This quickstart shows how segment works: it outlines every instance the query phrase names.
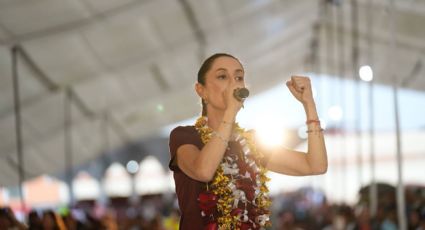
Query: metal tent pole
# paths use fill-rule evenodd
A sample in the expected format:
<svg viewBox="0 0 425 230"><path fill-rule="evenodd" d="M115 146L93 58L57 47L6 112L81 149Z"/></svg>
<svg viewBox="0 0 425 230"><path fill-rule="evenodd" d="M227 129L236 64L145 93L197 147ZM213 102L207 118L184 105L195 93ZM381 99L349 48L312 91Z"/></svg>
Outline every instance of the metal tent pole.
<svg viewBox="0 0 425 230"><path fill-rule="evenodd" d="M405 208L404 184L403 181L403 158L401 150L402 146L401 138L400 123L400 119L398 99L398 83L397 78L395 74L393 74L393 97L395 118L396 132L397 168L397 188L396 193L397 203L398 225L399 229L406 230L407 226ZM395 27L396 17L394 13L395 9L395 4L394 0L390 0L389 14L390 44L390 51L392 55L388 56L392 59L389 60L392 67L395 62L395 58L396 44L395 40L396 38Z"/></svg>
<svg viewBox="0 0 425 230"><path fill-rule="evenodd" d="M101 157L102 170L102 174L104 177L104 173L108 167L111 163L111 161L108 155L108 151L110 150L109 129L108 127L109 125L109 115L108 113L104 113L102 118L101 129L103 140L103 144L104 148L103 149L103 153ZM106 193L105 187L101 180L99 181L101 185L100 188L100 196L98 200L104 205L106 205L109 203L109 199Z"/></svg>
<svg viewBox="0 0 425 230"><path fill-rule="evenodd" d="M397 152L397 208L398 217L399 229L406 230L407 228L405 208L405 197L404 193L403 172L403 159L401 149L402 148L400 128L399 114L398 95L398 87L395 83L393 87L394 113L395 111L396 134Z"/></svg>
<svg viewBox="0 0 425 230"><path fill-rule="evenodd" d="M335 8L332 1L328 1L325 7L326 23L326 36L325 40L326 40L327 73L331 76L335 76L337 71L335 71L336 54L335 26ZM342 165L338 165L335 171L336 180L338 185L333 189L336 189L335 196L339 200L337 201L342 201L345 193L345 184L343 178L343 174ZM330 103L333 107L336 103L336 91L331 90L330 95ZM341 159L341 154L339 147L337 150L339 159ZM336 130L339 124L337 122L334 124L332 124ZM334 136L339 137L338 132Z"/></svg>
<svg viewBox="0 0 425 230"><path fill-rule="evenodd" d="M344 119L346 110L345 101L345 95L346 89L344 89L345 71L346 71L345 64L345 54L344 50L345 46L343 30L344 22L343 6L343 2L339 2L337 6L337 24L338 30L337 28L338 54L338 77L339 81L338 82L339 94L338 98L340 102L340 105L343 112L342 120L338 123L338 132L340 136L341 140L341 154L342 162L341 160L342 166L342 173L344 190L343 191L344 198L346 201L348 197L347 188L348 177L347 174L347 162L346 129Z"/></svg>
<svg viewBox="0 0 425 230"><path fill-rule="evenodd" d="M359 79L358 80L359 60L359 47L358 24L358 9L357 0L351 0L351 6L352 38L352 63L353 79L355 86L355 97L355 136L357 141L356 150L357 161L358 169L358 179L360 185L363 177L362 170L362 154L363 147L361 129L361 105L360 96L361 98ZM377 201L375 200L371 200L370 205L371 214L372 218L375 214L377 210L373 204ZM375 183L374 179L372 178L371 184Z"/></svg>
<svg viewBox="0 0 425 230"><path fill-rule="evenodd" d="M26 206L24 197L23 192L23 183L25 179L24 171L23 148L22 134L21 117L21 109L20 98L19 85L18 62L18 58L19 46L12 46L11 52L12 58L12 71L14 99L15 123L16 142L17 146L18 171L19 185L19 191L21 207L22 211L25 211Z"/></svg>
<svg viewBox="0 0 425 230"><path fill-rule="evenodd" d="M315 74L317 83L316 91L317 95L321 95L321 89L320 85L324 83L322 76L319 76L322 72L321 64L322 62L320 58L321 48L321 34L323 30L325 23L325 8L326 2L323 0L319 0L321 1L317 1L318 13L318 18L316 22L313 27L313 36L311 44L311 54L312 70ZM318 187L322 187L323 191L326 191L326 175L321 177L312 177L312 182ZM318 104L318 114L322 114L324 105L323 100L319 100L317 106Z"/></svg>
<svg viewBox="0 0 425 230"><path fill-rule="evenodd" d="M369 159L370 161L371 179L372 182L369 188L369 192L370 208L373 217L376 215L378 203L378 193L377 189L375 169L376 165L375 146L375 134L374 111L374 78L368 83L369 97L369 133L370 137L369 142L370 152ZM369 0L368 4L367 21L366 19L367 26L366 24L367 30L367 44L368 48L367 55L367 61L371 68L373 67L373 45L372 47L373 22L372 18L373 12L373 7L372 0Z"/></svg>
<svg viewBox="0 0 425 230"><path fill-rule="evenodd" d="M65 171L65 176L68 187L70 202L69 204L71 208L74 205L75 199L73 191L73 186L72 182L73 176L73 156L72 123L72 106L73 94L70 88L66 88L65 92L64 109L64 149L65 157L64 155Z"/></svg>

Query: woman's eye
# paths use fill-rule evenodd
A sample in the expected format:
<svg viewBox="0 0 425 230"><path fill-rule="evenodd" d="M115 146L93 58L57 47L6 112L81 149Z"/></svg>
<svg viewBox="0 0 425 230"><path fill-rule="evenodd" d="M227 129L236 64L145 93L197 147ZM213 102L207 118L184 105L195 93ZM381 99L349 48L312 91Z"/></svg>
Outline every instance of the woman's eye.
<svg viewBox="0 0 425 230"><path fill-rule="evenodd" d="M226 75L219 75L218 78L221 79L226 79Z"/></svg>
<svg viewBox="0 0 425 230"><path fill-rule="evenodd" d="M241 76L237 76L235 79L238 81L243 81L244 79L245 78Z"/></svg>

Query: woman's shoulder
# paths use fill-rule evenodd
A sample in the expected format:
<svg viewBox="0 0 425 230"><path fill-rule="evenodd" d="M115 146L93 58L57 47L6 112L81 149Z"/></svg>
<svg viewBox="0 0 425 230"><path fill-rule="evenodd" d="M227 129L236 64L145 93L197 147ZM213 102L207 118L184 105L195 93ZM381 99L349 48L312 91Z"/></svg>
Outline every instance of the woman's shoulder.
<svg viewBox="0 0 425 230"><path fill-rule="evenodd" d="M191 126L178 126L173 129L170 133L170 134L169 138L170 146L178 146L184 144L193 144L197 146L201 145L200 137L197 131L193 125Z"/></svg>
<svg viewBox="0 0 425 230"><path fill-rule="evenodd" d="M185 131L187 131L185 132L189 131L191 132L196 131L195 126L193 125L187 125L185 126L178 126L171 130L173 131L170 132Z"/></svg>
<svg viewBox="0 0 425 230"><path fill-rule="evenodd" d="M173 129L172 130L170 133L170 137L176 135L185 134L185 135L197 133L195 126L191 125L186 125L188 126L178 126Z"/></svg>

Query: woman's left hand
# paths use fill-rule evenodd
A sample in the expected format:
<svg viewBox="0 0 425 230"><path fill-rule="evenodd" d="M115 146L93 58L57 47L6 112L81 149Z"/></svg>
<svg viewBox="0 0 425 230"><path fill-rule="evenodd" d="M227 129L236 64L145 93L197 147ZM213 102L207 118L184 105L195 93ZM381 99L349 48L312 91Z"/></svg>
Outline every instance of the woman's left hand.
<svg viewBox="0 0 425 230"><path fill-rule="evenodd" d="M304 105L311 102L314 102L311 85L310 79L309 77L301 76L291 76L290 80L286 82L286 84L288 88L294 97Z"/></svg>

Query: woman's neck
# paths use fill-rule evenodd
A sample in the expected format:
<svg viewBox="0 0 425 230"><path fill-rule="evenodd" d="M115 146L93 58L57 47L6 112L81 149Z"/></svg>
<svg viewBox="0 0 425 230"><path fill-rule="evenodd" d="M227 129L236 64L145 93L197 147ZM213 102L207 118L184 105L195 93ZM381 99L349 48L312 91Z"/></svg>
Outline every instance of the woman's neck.
<svg viewBox="0 0 425 230"><path fill-rule="evenodd" d="M208 126L214 130L218 130L219 127L221 122L230 123L234 123L235 121L235 114L221 110L215 110L212 109L208 110L208 116L207 114L208 120Z"/></svg>
<svg viewBox="0 0 425 230"><path fill-rule="evenodd" d="M208 126L214 130L217 130L219 126L223 119L224 113L224 111L213 110L209 110L211 111L208 111L208 116L207 114L208 120Z"/></svg>

